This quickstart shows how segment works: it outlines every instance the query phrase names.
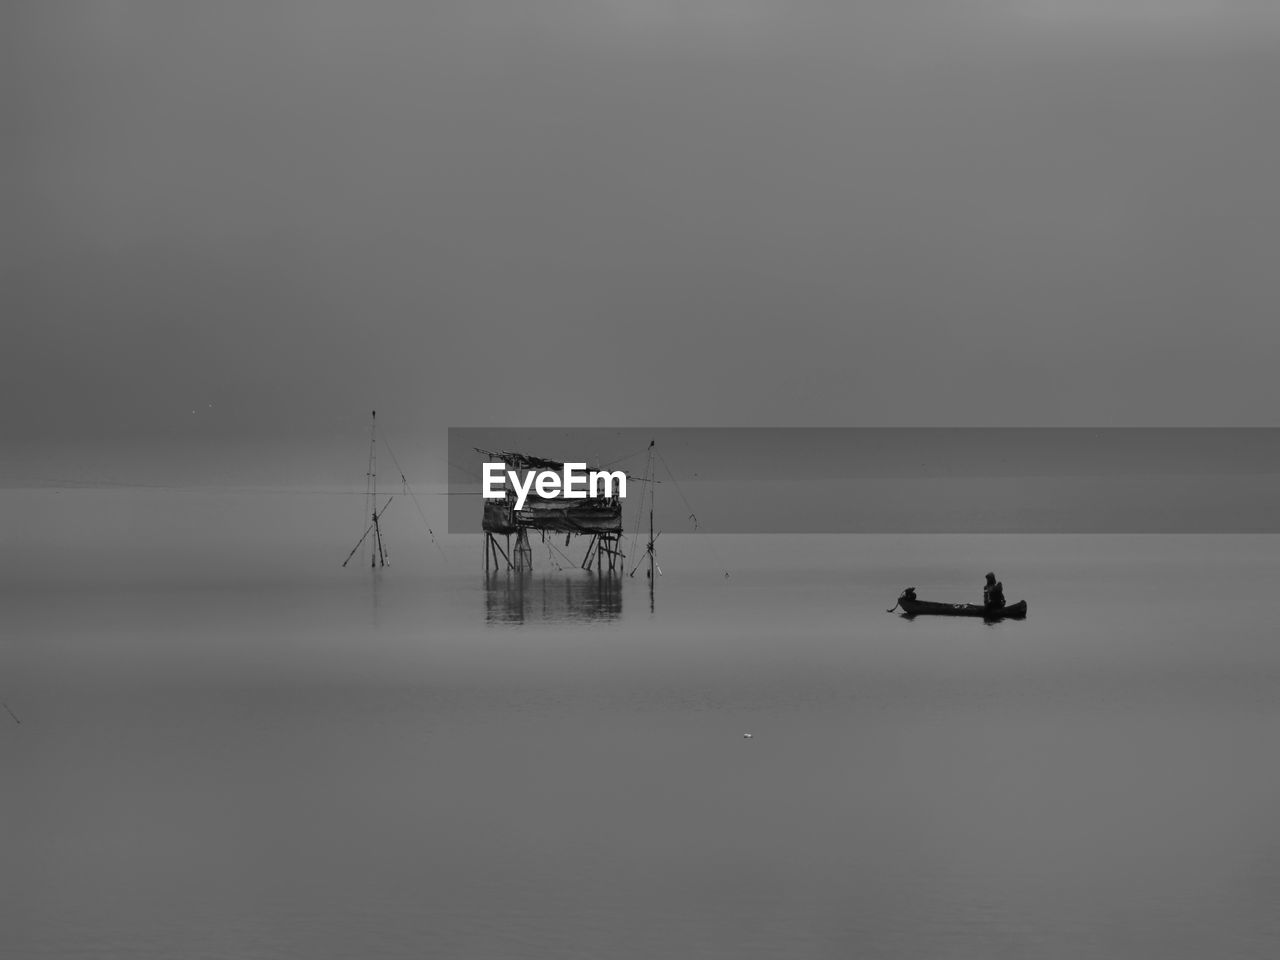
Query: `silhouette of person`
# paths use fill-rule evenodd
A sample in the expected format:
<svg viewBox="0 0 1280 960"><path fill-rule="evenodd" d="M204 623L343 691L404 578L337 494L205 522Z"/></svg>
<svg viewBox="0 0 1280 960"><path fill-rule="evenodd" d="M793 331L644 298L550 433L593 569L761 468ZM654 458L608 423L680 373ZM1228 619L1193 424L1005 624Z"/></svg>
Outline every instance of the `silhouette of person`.
<svg viewBox="0 0 1280 960"><path fill-rule="evenodd" d="M984 607L989 611L1002 609L1005 605L1005 600L1002 583L997 580L994 572L987 572L986 577L986 582L983 589L983 599Z"/></svg>

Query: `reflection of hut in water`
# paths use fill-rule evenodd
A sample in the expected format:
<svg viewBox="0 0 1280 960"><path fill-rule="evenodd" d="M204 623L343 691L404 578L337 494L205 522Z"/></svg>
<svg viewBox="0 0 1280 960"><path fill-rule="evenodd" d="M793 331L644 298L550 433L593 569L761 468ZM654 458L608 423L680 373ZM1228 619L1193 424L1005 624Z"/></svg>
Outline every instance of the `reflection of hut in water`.
<svg viewBox="0 0 1280 960"><path fill-rule="evenodd" d="M604 573L564 577L533 577L528 575L494 576L487 578L485 596L486 621L490 623L522 623L528 621L559 621L598 622L618 619L622 612L622 586L620 577Z"/></svg>
<svg viewBox="0 0 1280 960"><path fill-rule="evenodd" d="M587 548L580 566L589 570L593 563L598 571L621 569L622 503L617 495L588 496L580 499L544 498L531 488L520 510L516 508L517 500L508 482L504 499L485 499L482 526L485 543L485 570L501 569L500 556L509 570L532 570L531 530L545 542L563 537L566 549L574 536L589 536ZM552 471L563 474L565 463L520 453L477 450L491 462L501 461L508 472L527 473L533 471ZM498 539L499 535L505 538L505 549Z"/></svg>

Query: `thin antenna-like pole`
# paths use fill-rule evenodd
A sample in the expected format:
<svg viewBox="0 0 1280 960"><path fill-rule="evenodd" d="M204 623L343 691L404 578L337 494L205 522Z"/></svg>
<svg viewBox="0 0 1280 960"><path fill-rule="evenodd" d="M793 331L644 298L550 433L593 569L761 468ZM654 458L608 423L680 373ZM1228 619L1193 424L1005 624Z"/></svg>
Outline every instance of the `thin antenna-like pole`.
<svg viewBox="0 0 1280 960"><path fill-rule="evenodd" d="M650 501L649 519L650 525L650 534L646 549L649 562L648 578L652 589L655 575L655 571L659 572L656 563L656 537L654 521L654 487L656 486L654 474L654 447L655 441L650 440L649 453L645 481L648 486L648 493ZM632 577L644 559L642 555L637 561L630 574ZM638 515L636 528L637 538L639 531L641 518ZM643 499L640 506L642 510L643 504Z"/></svg>
<svg viewBox="0 0 1280 960"><path fill-rule="evenodd" d="M376 551L376 555L371 554L371 568L387 565L385 545L381 531L377 507L376 472L377 463L376 446L376 409L371 414L371 439L369 463L370 482L373 503L371 515Z"/></svg>
<svg viewBox="0 0 1280 960"><path fill-rule="evenodd" d="M648 547L650 567L649 575L651 582L654 576L655 559L654 524L654 485L650 484L650 509L649 513L650 529L649 545Z"/></svg>
<svg viewBox="0 0 1280 960"><path fill-rule="evenodd" d="M651 440L649 447L649 479L650 511L649 515L650 523L650 535L648 547L650 566L649 576L652 584L655 575L656 559L656 538L654 530L654 516L656 492L656 477L654 460L655 450L655 441Z"/></svg>
<svg viewBox="0 0 1280 960"><path fill-rule="evenodd" d="M380 516L383 511L378 509L376 481L377 474L376 433L376 409L371 414L370 446L366 479L366 511L370 518L370 525L365 534L373 533L373 546L370 557L371 568L387 565L385 548L380 525Z"/></svg>
<svg viewBox="0 0 1280 960"><path fill-rule="evenodd" d="M350 560L365 542L371 532L375 531L375 526L372 522L367 528L350 552L341 566L346 567ZM385 511L394 497L389 497L387 501L378 512L378 518Z"/></svg>
<svg viewBox="0 0 1280 960"><path fill-rule="evenodd" d="M374 545L375 551L371 553L371 569L375 567L378 556L381 552L380 537L380 529L377 522L376 503L377 492L376 487L376 409L371 414L371 423L369 465L369 473L375 509L372 513L372 522L374 534Z"/></svg>
<svg viewBox="0 0 1280 960"><path fill-rule="evenodd" d="M372 535L370 562L371 569L390 565L389 551L381 530L381 516L395 497L388 497L385 503L379 508L376 480L377 476L377 435L376 410L371 412L370 445L366 476L366 515L369 519L368 526L342 564L344 568ZM407 481L401 473L405 486L405 492L412 495L408 488ZM360 563L364 558L364 552L360 553ZM394 453L390 453L394 462Z"/></svg>

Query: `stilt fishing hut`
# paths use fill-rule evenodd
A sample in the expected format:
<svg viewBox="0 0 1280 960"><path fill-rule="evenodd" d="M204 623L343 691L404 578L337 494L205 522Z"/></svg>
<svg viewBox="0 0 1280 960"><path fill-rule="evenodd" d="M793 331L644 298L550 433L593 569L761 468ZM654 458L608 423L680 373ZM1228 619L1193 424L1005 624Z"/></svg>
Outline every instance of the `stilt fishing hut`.
<svg viewBox="0 0 1280 960"><path fill-rule="evenodd" d="M484 499L483 530L486 571L500 569L504 560L508 569L527 570L532 568L531 531L568 559L555 541L563 534L565 550L576 537L588 537L587 546L579 567L590 570L593 564L598 572L621 570L622 559L621 540L623 531L622 502L618 496L587 496L581 499L545 498L531 489L520 507L508 481L504 499ZM493 452L476 448L490 463L502 462L507 470L519 473L546 471L564 472L565 463L517 452Z"/></svg>

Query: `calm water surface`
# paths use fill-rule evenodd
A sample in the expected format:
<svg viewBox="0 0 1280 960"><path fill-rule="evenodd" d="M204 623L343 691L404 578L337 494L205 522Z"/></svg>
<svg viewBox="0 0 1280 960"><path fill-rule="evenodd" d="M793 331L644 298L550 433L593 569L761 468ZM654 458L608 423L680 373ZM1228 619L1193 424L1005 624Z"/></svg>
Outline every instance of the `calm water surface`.
<svg viewBox="0 0 1280 960"><path fill-rule="evenodd" d="M177 491L2 491L0 693L23 723L1 714L0 955L19 957L510 957L1275 958L1280 952L1280 656L1272 601L1280 575L1280 541L1266 536L663 537L659 583L586 575L536 541L534 575L484 581L478 541L444 537L438 550L410 509L388 526L394 566L382 573L338 566L362 528L352 497ZM976 600L987 568L1031 608L1024 624L901 618L884 613L904 585L917 584L922 598Z"/></svg>

